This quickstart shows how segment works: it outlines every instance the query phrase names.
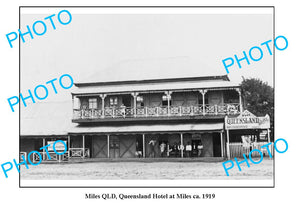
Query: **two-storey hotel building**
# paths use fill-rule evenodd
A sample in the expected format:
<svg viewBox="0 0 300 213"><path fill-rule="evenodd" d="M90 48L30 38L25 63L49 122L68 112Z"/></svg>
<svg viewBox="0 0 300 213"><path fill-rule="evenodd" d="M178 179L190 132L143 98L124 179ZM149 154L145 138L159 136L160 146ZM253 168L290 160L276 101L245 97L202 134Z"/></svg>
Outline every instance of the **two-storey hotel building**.
<svg viewBox="0 0 300 213"><path fill-rule="evenodd" d="M66 141L68 149L64 156L58 156L53 152L49 152L55 161L73 158L151 158L155 157L172 158L225 157L226 153L224 126L224 119L226 115L239 115L242 110L242 99L239 85L230 81L227 75L222 76L214 76L160 79L153 79L134 81L111 81L107 82L75 83L76 88L72 93L72 106L65 115L57 115L61 121L49 127L44 123L43 130L34 132L31 128L24 127L22 132L22 120L21 124L21 139L20 150L23 154L39 148L49 143L59 139ZM51 114L51 109L48 108L48 116L56 116L55 113ZM43 158L47 159L44 152L41 152ZM33 154L32 158L39 157ZM35 122L37 129L39 124ZM72 110L72 115L68 114Z"/></svg>

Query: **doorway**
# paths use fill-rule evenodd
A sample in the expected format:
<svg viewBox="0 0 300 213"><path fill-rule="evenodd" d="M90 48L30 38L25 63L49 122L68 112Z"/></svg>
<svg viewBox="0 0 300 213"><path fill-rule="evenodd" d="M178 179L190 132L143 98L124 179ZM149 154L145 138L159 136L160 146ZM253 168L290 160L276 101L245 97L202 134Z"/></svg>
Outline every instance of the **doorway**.
<svg viewBox="0 0 300 213"><path fill-rule="evenodd" d="M213 133L213 157L221 157L221 138L220 133Z"/></svg>
<svg viewBox="0 0 300 213"><path fill-rule="evenodd" d="M90 154L93 153L92 147L93 149L92 142L92 136L90 135L86 135L85 138L85 149L89 149L87 150L85 150L85 152L86 156L84 157L94 157Z"/></svg>
<svg viewBox="0 0 300 213"><path fill-rule="evenodd" d="M110 142L110 157L113 158L119 158L120 156L120 142L118 137L116 136L112 136Z"/></svg>
<svg viewBox="0 0 300 213"><path fill-rule="evenodd" d="M159 144L158 142L159 148L159 156L162 157L168 157L169 155L169 148L168 135L166 134L162 134L161 136L160 134L158 140Z"/></svg>
<svg viewBox="0 0 300 213"><path fill-rule="evenodd" d="M123 96L122 97L122 102L125 107L131 107L131 96L129 95L125 95Z"/></svg>

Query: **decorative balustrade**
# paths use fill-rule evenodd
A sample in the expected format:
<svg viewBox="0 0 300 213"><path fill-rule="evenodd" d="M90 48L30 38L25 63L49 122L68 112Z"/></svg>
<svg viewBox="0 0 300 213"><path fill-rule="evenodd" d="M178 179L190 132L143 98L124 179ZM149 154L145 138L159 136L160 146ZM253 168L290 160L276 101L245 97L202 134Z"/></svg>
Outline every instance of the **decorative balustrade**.
<svg viewBox="0 0 300 213"><path fill-rule="evenodd" d="M204 105L181 106L174 106L166 107L168 106L146 107L139 107L135 109L132 107L105 107L104 111L100 109L73 109L73 119L94 119L117 118L121 118L144 117L161 117L188 116L223 115L234 115L239 114L240 110L240 105L235 103L230 104L216 105Z"/></svg>
<svg viewBox="0 0 300 213"><path fill-rule="evenodd" d="M89 158L90 156L90 150L87 148L70 148L70 158L74 157L85 158Z"/></svg>
<svg viewBox="0 0 300 213"><path fill-rule="evenodd" d="M83 158L89 158L90 156L90 150L87 148L70 148L70 150L66 152L62 155L58 155L53 151L48 151L48 154L45 152L39 152L39 154L35 152L32 155L32 162L34 163L44 161L65 161L69 159L74 157L75 159L76 157ZM24 153L20 153L20 157L22 155L24 155ZM49 154L49 156L47 155ZM41 158L42 156L42 160Z"/></svg>
<svg viewBox="0 0 300 213"><path fill-rule="evenodd" d="M53 151L48 151L48 154L45 152L40 152L39 151L40 155L35 152L34 152L32 156L33 160L33 163L44 161L61 161L68 160L69 156L69 152L68 151L66 152L62 155L58 155ZM47 155L49 154L49 156ZM41 158L42 156L42 160Z"/></svg>

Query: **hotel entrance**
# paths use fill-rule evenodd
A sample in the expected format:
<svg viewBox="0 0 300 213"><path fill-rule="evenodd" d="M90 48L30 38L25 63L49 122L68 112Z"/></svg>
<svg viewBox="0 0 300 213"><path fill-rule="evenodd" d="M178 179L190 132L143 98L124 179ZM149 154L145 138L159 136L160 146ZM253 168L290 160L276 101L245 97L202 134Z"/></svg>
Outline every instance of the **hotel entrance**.
<svg viewBox="0 0 300 213"><path fill-rule="evenodd" d="M220 133L213 133L213 157L221 157L222 154L221 153L222 148L221 147L221 140Z"/></svg>
<svg viewBox="0 0 300 213"><path fill-rule="evenodd" d="M110 145L110 157L113 158L119 158L120 156L120 142L118 141L113 141L115 142L111 142Z"/></svg>

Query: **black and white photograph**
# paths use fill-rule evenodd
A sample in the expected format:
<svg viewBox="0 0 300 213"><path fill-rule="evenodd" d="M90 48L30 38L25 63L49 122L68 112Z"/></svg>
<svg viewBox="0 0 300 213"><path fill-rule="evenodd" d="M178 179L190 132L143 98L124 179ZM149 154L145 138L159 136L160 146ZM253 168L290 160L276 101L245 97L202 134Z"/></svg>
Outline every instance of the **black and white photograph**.
<svg viewBox="0 0 300 213"><path fill-rule="evenodd" d="M46 185L51 185L60 180L68 186L81 186L82 182L91 186L115 185L138 186L229 186L246 186L250 185L273 186L274 124L274 112L273 57L261 43L273 39L273 8L174 8L170 7L94 8L25 8L20 9L21 28L34 21L52 19L55 30L48 26L47 33L31 41L20 44L20 87L22 95L20 99L20 159L24 158L29 163L39 165L28 169L22 164L20 176L21 186L40 183ZM32 33L41 34L45 31L44 25L37 22ZM273 51L274 47L270 42L269 50ZM50 11L58 16L51 16ZM236 63L230 67L230 63Z"/></svg>
<svg viewBox="0 0 300 213"><path fill-rule="evenodd" d="M300 17L298 3L293 1L262 0L258 1L216 0L207 1L199 0L151 0L89 0L57 1L18 0L0 3L0 11L0 69L2 73L0 80L1 141L0 156L0 196L3 212L41 212L45 213L62 212L170 212L174 213L191 212L297 212L299 181L298 151L300 147L299 138L298 88L300 75L298 71L299 40L300 32L297 21Z"/></svg>

